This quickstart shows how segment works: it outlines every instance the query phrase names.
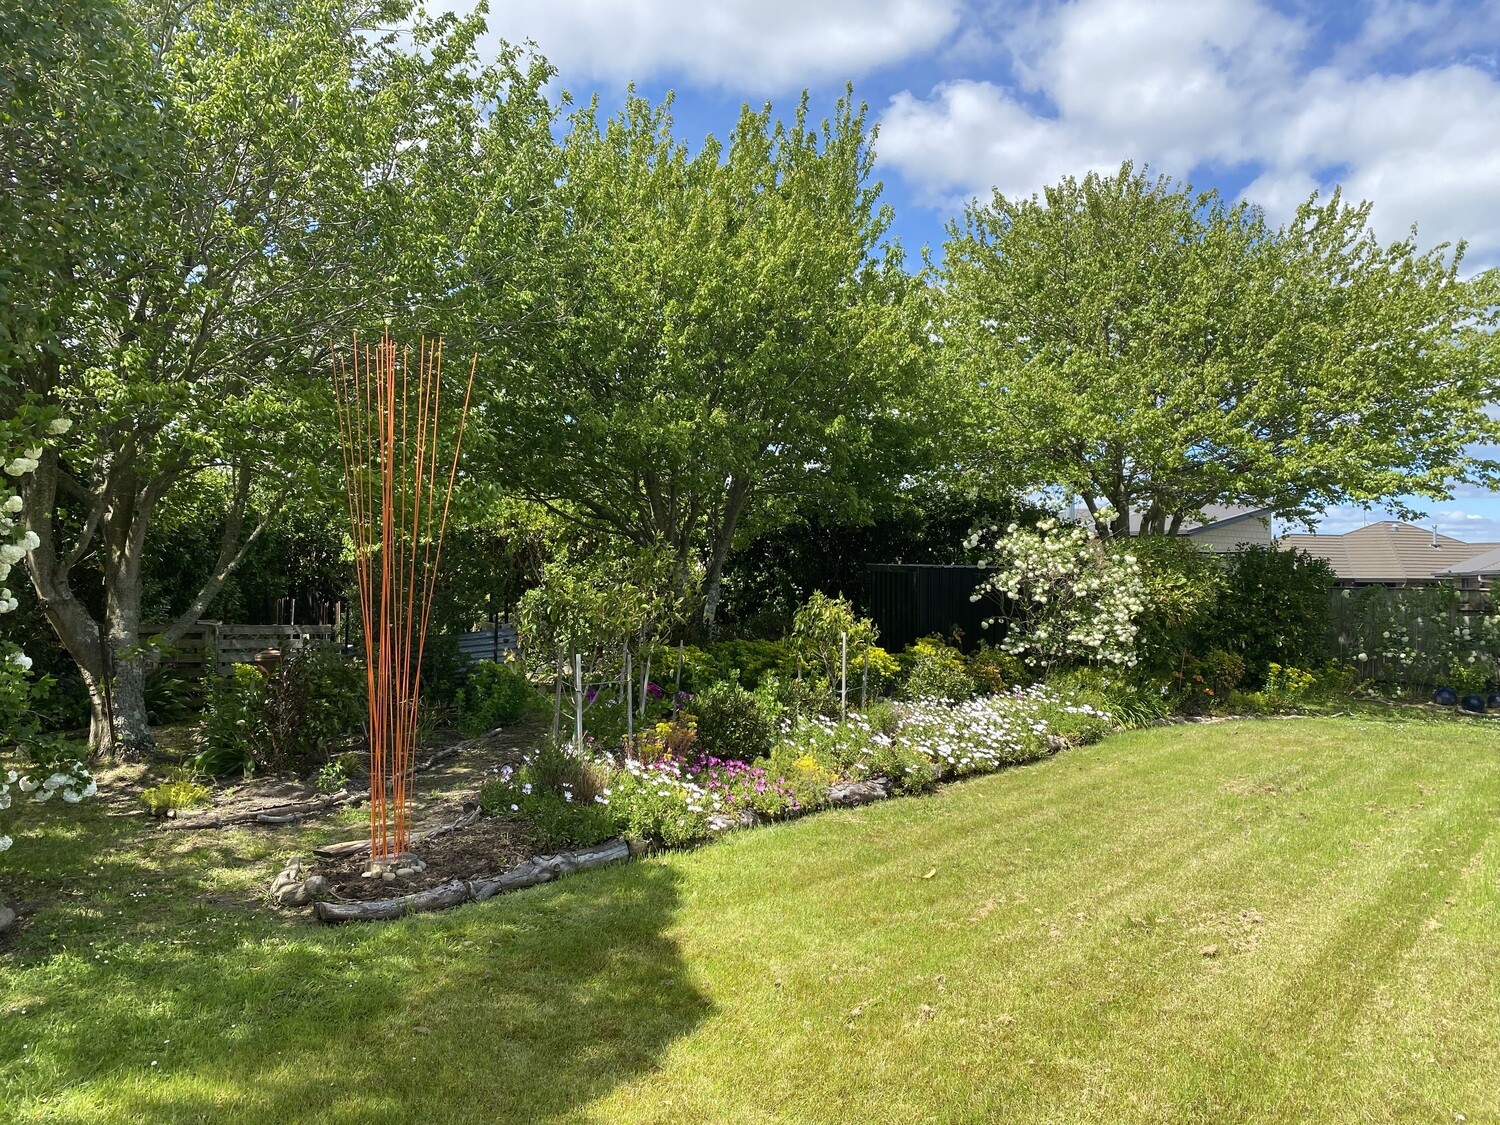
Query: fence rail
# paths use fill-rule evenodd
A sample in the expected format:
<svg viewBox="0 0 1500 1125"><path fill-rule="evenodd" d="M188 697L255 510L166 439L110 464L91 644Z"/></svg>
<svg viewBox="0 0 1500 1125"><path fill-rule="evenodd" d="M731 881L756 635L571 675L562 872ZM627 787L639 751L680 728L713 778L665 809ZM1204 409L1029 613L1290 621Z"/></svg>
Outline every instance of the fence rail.
<svg viewBox="0 0 1500 1125"><path fill-rule="evenodd" d="M253 663L263 654L274 651L284 654L314 643L334 643L338 638L336 625L241 625L212 621L198 621L184 634L166 655L163 662L184 678L195 679L210 675L226 675L232 665ZM471 664L483 660L500 660L518 650L517 630L509 623L500 623L498 627L453 635L466 661ZM141 626L140 635L144 643L161 634L168 626L164 624L150 624Z"/></svg>

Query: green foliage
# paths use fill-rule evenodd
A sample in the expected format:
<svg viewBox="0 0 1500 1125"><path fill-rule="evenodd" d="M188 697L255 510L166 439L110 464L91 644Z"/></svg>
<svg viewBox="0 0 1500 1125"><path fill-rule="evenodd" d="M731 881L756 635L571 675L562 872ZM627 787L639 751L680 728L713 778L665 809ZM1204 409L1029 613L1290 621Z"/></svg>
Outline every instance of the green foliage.
<svg viewBox="0 0 1500 1125"><path fill-rule="evenodd" d="M1171 714L1172 702L1166 686L1145 681L1139 677L1099 668L1075 668L1048 681L1048 685L1058 697L1070 704L1087 704L1108 714L1115 723L1123 727L1144 727Z"/></svg>
<svg viewBox="0 0 1500 1125"><path fill-rule="evenodd" d="M197 732L197 767L212 776L241 771L248 775L266 769L303 771L323 762L331 751L347 742L367 716L365 675L330 646L312 645L288 653L269 676L252 665L233 664L227 676L216 677L207 689L207 704Z"/></svg>
<svg viewBox="0 0 1500 1125"><path fill-rule="evenodd" d="M541 846L549 850L590 846L617 835L621 829L615 811L601 800L607 791L607 777L598 766L578 758L562 745L547 744L527 756L520 768L507 767L480 787L480 805L487 815L527 821L537 832Z"/></svg>
<svg viewBox="0 0 1500 1125"><path fill-rule="evenodd" d="M319 792L334 793L344 789L352 777L360 770L363 761L359 754L352 752L345 752L332 757L318 772L315 785Z"/></svg>
<svg viewBox="0 0 1500 1125"><path fill-rule="evenodd" d="M1472 661L1457 661L1450 667L1447 677L1447 683L1461 696L1468 694L1486 694L1495 681L1493 664Z"/></svg>
<svg viewBox="0 0 1500 1125"><path fill-rule="evenodd" d="M206 803L212 794L210 788L202 783L194 771L178 769L170 772L166 781L141 791L141 798L149 811L156 815L163 815L170 811L178 811Z"/></svg>
<svg viewBox="0 0 1500 1125"><path fill-rule="evenodd" d="M144 687L145 701L148 715L154 724L165 724L181 722L201 709L203 705L203 692L199 683L185 678L168 668L160 668L147 677Z"/></svg>
<svg viewBox="0 0 1500 1125"><path fill-rule="evenodd" d="M1493 678L1500 670L1500 615L1464 613L1459 591L1451 584L1393 590L1374 586L1356 590L1342 590L1332 603L1339 656L1356 667L1365 679L1392 684L1434 686L1447 681L1456 665L1486 667Z"/></svg>
<svg viewBox="0 0 1500 1125"><path fill-rule="evenodd" d="M794 615L790 649L799 662L836 693L841 675L845 670L845 646L847 642L847 669L851 682L857 683L861 657L878 639L878 631L873 622L856 614L851 603L841 597L829 597L816 591Z"/></svg>
<svg viewBox="0 0 1500 1125"><path fill-rule="evenodd" d="M916 282L903 270L900 250L884 241L891 214L880 206L865 111L846 96L820 125L803 99L790 121L745 107L729 139L679 140L670 111L629 95L621 114L605 121L592 103L572 115L553 175L540 254L522 256L538 273L525 288L529 314L548 330L512 336L517 357L504 360L504 378L481 379L497 396L478 439L504 477L529 495L560 505L589 527L643 546L662 544L684 572L702 565L706 616L714 616L722 567L741 525L772 526L794 518L783 498L821 496L830 507L859 507L846 465L866 452L901 443L912 413L894 407L913 400L927 344L915 309ZM506 288L490 286L482 294L501 307L478 310L493 325L520 320Z"/></svg>
<svg viewBox="0 0 1500 1125"><path fill-rule="evenodd" d="M778 724L837 710L837 704L825 685L806 679L780 676L767 672L756 689L756 694Z"/></svg>
<svg viewBox="0 0 1500 1125"><path fill-rule="evenodd" d="M273 769L302 772L323 762L333 749L344 746L368 718L367 680L362 669L342 656L334 646L314 644L286 653L266 682L262 722L265 738L258 750L258 764Z"/></svg>
<svg viewBox="0 0 1500 1125"><path fill-rule="evenodd" d="M1199 628L1199 652L1215 648L1237 654L1244 662L1246 680L1253 685L1263 684L1270 662L1317 667L1329 659L1332 630L1331 596L1335 577L1330 564L1305 552L1250 545L1225 558L1225 587L1211 618Z"/></svg>
<svg viewBox="0 0 1500 1125"><path fill-rule="evenodd" d="M973 203L949 229L932 293L955 388L953 408L975 436L967 462L982 481L1005 473L1021 487L1056 486L1074 495L1106 500L1115 515L1105 528L1126 535L1125 518L1135 512L1145 533L1161 533L1213 503L1250 503L1274 507L1284 515L1308 515L1332 504L1382 500L1401 512L1410 494L1446 498L1457 480L1492 481L1497 465L1482 452L1500 427L1484 410L1494 393L1487 335L1500 315L1490 277L1460 278L1461 251L1417 249L1416 234L1382 247L1370 232L1370 205L1312 197L1279 229L1249 200L1234 204L1124 164L1116 174L1068 177L1036 196Z"/></svg>
<svg viewBox="0 0 1500 1125"><path fill-rule="evenodd" d="M775 711L762 696L747 690L732 679L711 685L697 693L690 706L696 721L697 743L701 752L719 758L751 762L769 752L776 736Z"/></svg>
<svg viewBox="0 0 1500 1125"><path fill-rule="evenodd" d="M898 659L904 671L902 686L904 696L909 699L941 699L960 701L974 694L976 686L960 650L945 643L941 637L931 636L920 639L901 653Z"/></svg>
<svg viewBox="0 0 1500 1125"><path fill-rule="evenodd" d="M711 684L735 678L747 688L755 689L767 674L785 675L794 671L794 658L788 645L778 641L746 639L734 639L712 643L702 647L684 647L684 690L697 691ZM663 661L659 681L667 685L672 685L677 653L667 648L662 655Z"/></svg>
<svg viewBox="0 0 1500 1125"><path fill-rule="evenodd" d="M998 647L982 642L979 648L965 657L965 668L975 686L975 691L981 694L996 694L1017 686L1025 686L1035 679L1020 658Z"/></svg>
<svg viewBox="0 0 1500 1125"><path fill-rule="evenodd" d="M1231 693L1246 676L1245 661L1237 654L1213 649L1202 657L1188 657L1169 682L1169 696L1175 708L1188 714L1199 714L1220 708L1227 704Z"/></svg>
<svg viewBox="0 0 1500 1125"><path fill-rule="evenodd" d="M1116 551L1129 550L1139 561L1144 590L1144 611L1137 617L1138 633L1137 646L1139 674L1149 677L1167 677L1177 670L1184 659L1202 647L1202 635L1211 628L1230 590L1222 558L1181 536L1149 535L1118 544Z"/></svg>
<svg viewBox="0 0 1500 1125"><path fill-rule="evenodd" d="M266 738L264 719L266 703L267 677L255 666L234 663L226 676L216 677L207 690L207 703L197 735L198 751L196 766L210 776L219 776L242 771L247 777L255 772L258 753Z"/></svg>
<svg viewBox="0 0 1500 1125"><path fill-rule="evenodd" d="M460 727L467 734L478 734L513 723L522 718L529 704L539 702L520 665L512 660L502 663L484 660L477 663L470 669L466 685L456 693L455 707Z"/></svg>

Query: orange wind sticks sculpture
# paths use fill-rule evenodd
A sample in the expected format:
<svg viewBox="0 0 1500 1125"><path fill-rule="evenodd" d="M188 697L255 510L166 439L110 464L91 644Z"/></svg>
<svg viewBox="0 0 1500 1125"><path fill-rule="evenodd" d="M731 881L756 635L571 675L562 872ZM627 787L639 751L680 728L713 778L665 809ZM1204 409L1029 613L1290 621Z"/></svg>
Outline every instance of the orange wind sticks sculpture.
<svg viewBox="0 0 1500 1125"><path fill-rule="evenodd" d="M398 348L387 329L377 344L363 343L356 334L347 355L332 345L333 383L341 438L367 673L370 757L370 822L372 867L388 866L411 851L409 818L424 643L477 363L475 354L457 418L444 418L443 341L421 339L414 361L409 347Z"/></svg>

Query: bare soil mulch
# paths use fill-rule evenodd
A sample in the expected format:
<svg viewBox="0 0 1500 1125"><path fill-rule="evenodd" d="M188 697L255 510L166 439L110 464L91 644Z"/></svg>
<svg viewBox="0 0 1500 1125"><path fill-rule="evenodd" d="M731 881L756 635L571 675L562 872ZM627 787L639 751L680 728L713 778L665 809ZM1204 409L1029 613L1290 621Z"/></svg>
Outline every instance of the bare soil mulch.
<svg viewBox="0 0 1500 1125"><path fill-rule="evenodd" d="M362 877L369 860L364 854L336 859L319 859L307 873L326 876L330 881L333 899L363 902L393 898L431 888L453 880L495 876L537 853L541 843L529 825L502 818L481 816L475 823L422 844L415 853L427 866L423 872L390 880Z"/></svg>

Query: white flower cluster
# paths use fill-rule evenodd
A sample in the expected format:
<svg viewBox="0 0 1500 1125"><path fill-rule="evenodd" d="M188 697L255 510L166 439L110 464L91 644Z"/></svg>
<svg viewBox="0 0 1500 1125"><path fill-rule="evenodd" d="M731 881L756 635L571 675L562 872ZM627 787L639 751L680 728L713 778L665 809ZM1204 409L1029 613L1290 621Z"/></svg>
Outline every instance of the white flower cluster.
<svg viewBox="0 0 1500 1125"><path fill-rule="evenodd" d="M9 769L0 781L0 810L8 809L12 805L11 786L15 785L22 793L29 794L36 802L45 802L58 795L65 803L76 804L97 794L97 784L84 764L78 761L71 761L55 767L52 773L43 779ZM14 843L9 835L0 835L0 853L6 850Z"/></svg>
<svg viewBox="0 0 1500 1125"><path fill-rule="evenodd" d="M1032 749L1052 731L1046 713L1088 714L1108 723L1111 717L1091 707L1067 705L1053 690L1041 684L1004 694L976 697L952 707L939 701L918 701L902 708L899 737L933 761L942 777L991 772L1005 765L1037 757Z"/></svg>
<svg viewBox="0 0 1500 1125"><path fill-rule="evenodd" d="M973 596L974 601L995 593L1007 599L1007 632L999 648L1023 658L1032 669L1045 673L1079 658L1125 667L1136 662L1137 617L1146 607L1146 589L1140 565L1133 555L1109 551L1085 529L1045 518L1034 531L1012 524L994 540L993 557L985 561L996 570Z"/></svg>
<svg viewBox="0 0 1500 1125"><path fill-rule="evenodd" d="M40 447L34 447L27 450L21 455L14 458L4 466L4 472L10 476L19 477L33 472L38 468L42 451Z"/></svg>

